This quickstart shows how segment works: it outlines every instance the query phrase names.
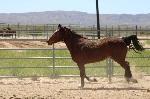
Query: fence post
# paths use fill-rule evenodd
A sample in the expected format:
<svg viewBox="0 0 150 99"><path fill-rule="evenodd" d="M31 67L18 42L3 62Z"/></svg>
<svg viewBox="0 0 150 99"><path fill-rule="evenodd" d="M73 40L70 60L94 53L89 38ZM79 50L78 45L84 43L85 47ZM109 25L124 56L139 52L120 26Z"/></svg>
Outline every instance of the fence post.
<svg viewBox="0 0 150 99"><path fill-rule="evenodd" d="M140 30L139 35L141 35L142 31L141 32L142 28L140 25L139 32Z"/></svg>
<svg viewBox="0 0 150 99"><path fill-rule="evenodd" d="M113 25L112 26L112 31L111 36L115 35L114 34Z"/></svg>
<svg viewBox="0 0 150 99"><path fill-rule="evenodd" d="M126 31L127 29L126 33L126 36L128 36L128 26L126 26Z"/></svg>
<svg viewBox="0 0 150 99"><path fill-rule="evenodd" d="M109 57L106 61L107 70L106 68L107 76L110 84L111 82L112 72L113 68L112 59L110 58ZM112 33L110 32L108 33L108 37L114 36L113 35L113 25L112 27ZM107 26L106 29L107 30ZM107 32L108 31L106 31L106 32Z"/></svg>
<svg viewBox="0 0 150 99"><path fill-rule="evenodd" d="M34 28L34 24L32 27L32 33L31 34L34 40L34 34L33 36Z"/></svg>
<svg viewBox="0 0 150 99"><path fill-rule="evenodd" d="M106 61L106 75L108 78L109 73L108 69L109 63L107 58Z"/></svg>
<svg viewBox="0 0 150 99"><path fill-rule="evenodd" d="M25 26L25 30L23 31L23 35L25 35L25 33L29 36L30 36L30 28L28 28L28 25ZM24 32L26 32L24 33Z"/></svg>
<svg viewBox="0 0 150 99"><path fill-rule="evenodd" d="M118 27L119 37L121 37L120 32L120 25L118 25Z"/></svg>
<svg viewBox="0 0 150 99"><path fill-rule="evenodd" d="M55 76L55 47L53 43L53 54L52 52L53 56L53 76Z"/></svg>
<svg viewBox="0 0 150 99"><path fill-rule="evenodd" d="M16 36L18 36L19 39L20 35L20 24L18 23L17 27Z"/></svg>
<svg viewBox="0 0 150 99"><path fill-rule="evenodd" d="M42 31L44 34L41 35L44 37L45 37L45 34L46 33L45 29L45 25L44 23L43 28L45 30Z"/></svg>
<svg viewBox="0 0 150 99"><path fill-rule="evenodd" d="M106 26L106 37L108 37L107 25Z"/></svg>
<svg viewBox="0 0 150 99"><path fill-rule="evenodd" d="M113 62L111 58L109 58L106 60L107 64L106 62L107 67L107 71L105 72L107 72L107 76L109 81L109 83L111 83L111 79L113 74Z"/></svg>
<svg viewBox="0 0 150 99"><path fill-rule="evenodd" d="M138 32L137 30L138 28L136 24L136 36Z"/></svg>
<svg viewBox="0 0 150 99"><path fill-rule="evenodd" d="M49 39L48 29L48 25L47 23L46 28L47 40ZM53 27L54 29L54 26Z"/></svg>
<svg viewBox="0 0 150 99"><path fill-rule="evenodd" d="M43 32L44 30L44 36L43 34L44 38L46 36L47 41L48 39L48 37L46 29L46 25L44 23L44 27L43 25L44 29Z"/></svg>

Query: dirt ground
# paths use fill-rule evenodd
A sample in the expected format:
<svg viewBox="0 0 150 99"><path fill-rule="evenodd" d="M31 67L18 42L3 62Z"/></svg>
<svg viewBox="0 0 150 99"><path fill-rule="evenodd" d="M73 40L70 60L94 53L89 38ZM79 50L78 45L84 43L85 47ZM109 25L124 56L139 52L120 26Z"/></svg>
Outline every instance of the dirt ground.
<svg viewBox="0 0 150 99"><path fill-rule="evenodd" d="M80 83L80 77L74 78L68 77L70 78L54 78L56 79L50 78L39 78L36 80L34 80L30 78L16 79L18 78L1 79L0 82L0 99L150 99L150 77L143 77L142 79L138 79L138 83L127 83L124 79L123 77L113 77L111 83L108 82L108 78L96 77L98 80L98 82L90 82L86 81L85 83L85 87L82 89L78 88L78 87Z"/></svg>
<svg viewBox="0 0 150 99"><path fill-rule="evenodd" d="M0 44L0 48L52 48L52 45L48 45L46 42L36 41L1 41ZM64 43L60 42L59 42L54 45L56 49L57 48L66 48L66 45ZM142 40L143 41L140 41L144 47L145 48L150 48L150 45L146 43L146 42Z"/></svg>
<svg viewBox="0 0 150 99"><path fill-rule="evenodd" d="M108 82L108 78L96 77L98 81L99 82L90 82L86 81L85 84L85 88L83 89L78 88L78 87L80 83L80 77L74 78L69 77L65 78L39 78L36 80L32 78L22 78L24 79L10 78L0 79L0 99L150 99L150 76L144 76L137 78L138 82L139 83L129 83L129 84L125 81L123 77L113 77L111 83ZM33 42L30 41L28 42L19 41L21 42L12 41L14 42L0 42L0 48L48 48L53 46L47 46L46 42L37 42L39 41ZM60 48L66 48L65 44L61 43L57 43L56 45L55 43L55 47Z"/></svg>
<svg viewBox="0 0 150 99"><path fill-rule="evenodd" d="M52 45L48 45L46 42L36 41L1 41L0 44L0 48L52 48ZM66 45L64 44L65 43L59 42L53 46L55 46L55 48L66 48Z"/></svg>

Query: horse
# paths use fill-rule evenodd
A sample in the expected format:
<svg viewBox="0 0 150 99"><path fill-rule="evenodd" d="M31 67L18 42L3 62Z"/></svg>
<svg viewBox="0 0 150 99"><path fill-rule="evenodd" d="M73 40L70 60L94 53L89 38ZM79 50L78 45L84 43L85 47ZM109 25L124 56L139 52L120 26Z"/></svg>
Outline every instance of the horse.
<svg viewBox="0 0 150 99"><path fill-rule="evenodd" d="M3 28L3 30L0 30L0 36L7 37L12 36L13 39L13 35L14 35L16 39L16 31L11 29L12 28L6 27L8 28Z"/></svg>
<svg viewBox="0 0 150 99"><path fill-rule="evenodd" d="M107 58L111 58L123 67L125 71L125 73L124 75L128 83L129 81L137 83L137 80L132 77L132 74L130 69L129 62L125 60L129 45L130 45L132 40L133 44L134 47L136 51L143 51L144 49L140 44L136 36L127 37L119 38L110 37L101 39L96 41L92 41L87 38L80 35L70 29L59 24L58 27L58 28L49 39L47 42L49 46L50 45L51 45L58 42L63 41L66 45L71 55L73 61L76 62L78 67L80 71L81 84L80 87L83 88L84 86L84 78L85 78L89 81L94 82L98 81L94 78L92 79L86 75L85 70L85 64L97 62L103 60Z"/></svg>

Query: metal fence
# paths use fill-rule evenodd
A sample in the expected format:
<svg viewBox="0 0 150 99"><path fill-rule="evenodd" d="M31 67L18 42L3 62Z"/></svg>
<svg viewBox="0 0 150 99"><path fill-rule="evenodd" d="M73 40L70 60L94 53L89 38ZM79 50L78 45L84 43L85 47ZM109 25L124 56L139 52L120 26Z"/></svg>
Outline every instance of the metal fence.
<svg viewBox="0 0 150 99"><path fill-rule="evenodd" d="M54 44L52 48L0 48L0 52L2 50L6 51L6 50L10 51L15 50L35 50L47 50L52 52L51 56L45 57L0 57L0 60L30 60L32 59L36 61L41 59L44 60L52 60L52 63L48 66L45 67L43 66L38 67L34 66L27 66L23 67L17 66L0 66L0 70L5 69L12 69L21 68L19 69L28 68L44 68L52 70L52 75L57 75L56 69L61 68L66 68L64 69L73 68L78 68L76 65L72 66L57 66L56 64L56 60L62 59L61 60L65 59L67 60L71 60L71 59L70 55L69 57L56 56L56 51L59 50L68 50L66 49L61 49L55 48L55 46ZM8 26L13 28L16 29L17 33L17 37L12 39L12 38L7 37L9 38L2 37L0 40L1 41L46 41L54 30L56 29L56 26L54 24L53 26L45 25L43 27L33 26L31 30L30 28L32 27L25 25L27 26L18 26L20 25L13 26L8 25ZM149 40L150 32L150 31L148 28L144 29L146 28L142 29L141 26L139 30L137 26L131 28L131 27L124 29L120 27L117 28L113 27L109 27L109 29L106 25L105 29L103 26L101 29L101 35L102 37L109 36L113 36L117 37L131 35L131 34L135 34L141 37L140 40ZM99 70L103 68L105 73L103 76L107 76L111 79L112 76L116 76L121 75L125 72L123 72L120 74L115 74L115 69L118 68L122 68L116 65L111 59L107 59L103 65L104 66L87 66L87 68L100 68ZM79 33L87 36L91 39L97 39L96 35L96 31L95 27L86 28L84 27L74 27L70 26L71 28ZM132 56L126 58L128 59L145 59L149 60L150 59L150 55L145 56L134 57ZM135 67L144 68L149 68L149 73L144 73L144 75L149 75L150 73L150 65L146 65L148 66L137 66ZM15 77L15 75L4 75L0 77ZM101 75L97 75L91 74L91 76L99 76ZM41 29L42 30L37 30L37 27ZM69 76L77 76L75 75L70 75L69 73ZM150 48L146 48L146 50L149 50ZM58 75L61 76L67 76L65 75ZM15 27L17 26L17 28ZM34 74L33 76L35 76ZM47 76L49 76L48 74ZM29 37L30 36L32 37Z"/></svg>
<svg viewBox="0 0 150 99"><path fill-rule="evenodd" d="M33 39L31 40L39 39L37 40L44 39L48 39L51 34L57 29L57 25L53 24L37 25L19 25L21 24L14 25L4 24L0 24L0 30L2 30L8 27L11 29L16 31L16 37L13 39ZM150 27L148 26L143 27L141 26L133 26L123 25L119 25L117 26L101 26L101 31L100 29L101 35L100 33L101 37L112 36L118 37L132 35L130 34L135 34L139 36L143 36L148 37L144 39L150 39L148 38L150 35ZM86 27L88 26L72 25L63 25L70 28L76 32L82 35L89 36L87 37L92 37L93 39L97 39L97 28L94 26ZM1 39L6 39L6 37L1 37ZM12 39L12 37L8 37L7 39Z"/></svg>

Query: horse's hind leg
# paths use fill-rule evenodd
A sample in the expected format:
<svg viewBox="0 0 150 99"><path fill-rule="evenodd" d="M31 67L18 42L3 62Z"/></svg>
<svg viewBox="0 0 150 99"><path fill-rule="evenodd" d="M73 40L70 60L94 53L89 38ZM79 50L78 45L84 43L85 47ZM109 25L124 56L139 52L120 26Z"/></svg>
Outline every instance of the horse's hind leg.
<svg viewBox="0 0 150 99"><path fill-rule="evenodd" d="M137 80L132 78L132 74L130 69L129 62L125 61L126 56L127 52L127 48L125 44L125 46L122 45L124 44L120 45L121 47L115 49L119 49L117 50L113 50L111 58L114 60L124 68L125 72L124 77L125 75L125 77L128 82L131 81L133 82L137 82Z"/></svg>
<svg viewBox="0 0 150 99"><path fill-rule="evenodd" d="M85 77L88 81L93 82L97 82L97 79L94 78L92 79L89 77L85 75Z"/></svg>
<svg viewBox="0 0 150 99"><path fill-rule="evenodd" d="M137 83L137 80L132 78L132 74L130 69L129 62L125 61L120 61L118 62L125 70L125 75L124 75L127 81L130 82L130 81L136 83Z"/></svg>

